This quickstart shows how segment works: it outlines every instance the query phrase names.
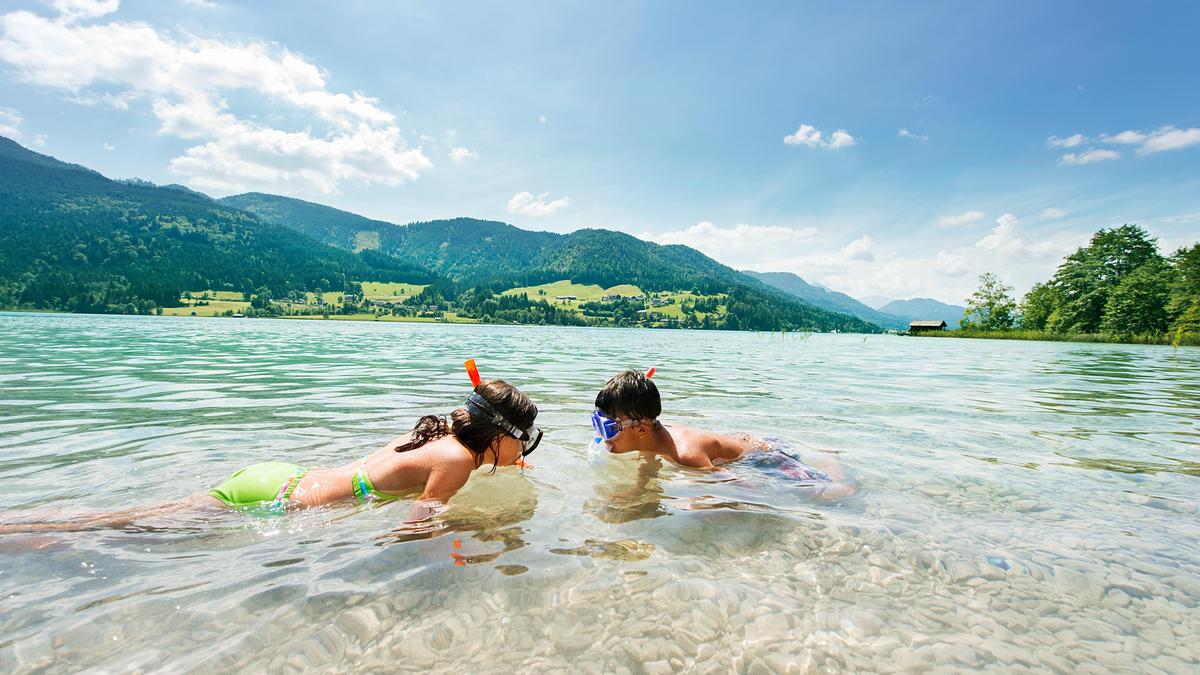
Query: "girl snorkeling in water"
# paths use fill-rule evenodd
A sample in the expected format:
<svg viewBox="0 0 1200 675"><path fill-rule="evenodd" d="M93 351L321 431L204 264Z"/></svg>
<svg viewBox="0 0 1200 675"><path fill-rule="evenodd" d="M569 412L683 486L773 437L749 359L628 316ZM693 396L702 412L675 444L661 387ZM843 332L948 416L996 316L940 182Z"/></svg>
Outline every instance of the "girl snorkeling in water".
<svg viewBox="0 0 1200 675"><path fill-rule="evenodd" d="M241 469L206 493L154 506L105 513L57 522L0 524L0 533L80 530L125 527L142 518L190 509L232 508L269 514L352 501L362 504L393 501L406 496L418 496L411 519L418 520L428 516L434 503L444 503L463 487L474 471L490 461L492 474L498 466L524 465L522 460L536 448L543 434L534 424L538 410L526 395L502 380L481 380L472 358L465 364L475 388L463 405L446 416L426 415L420 418L412 431L361 459L333 468L306 467L278 461L262 462Z"/></svg>

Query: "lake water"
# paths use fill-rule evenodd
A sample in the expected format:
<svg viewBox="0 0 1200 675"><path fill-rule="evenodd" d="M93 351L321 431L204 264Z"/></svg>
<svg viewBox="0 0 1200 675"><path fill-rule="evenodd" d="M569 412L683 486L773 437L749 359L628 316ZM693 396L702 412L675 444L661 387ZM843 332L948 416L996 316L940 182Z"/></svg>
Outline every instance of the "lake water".
<svg viewBox="0 0 1200 675"><path fill-rule="evenodd" d="M420 413L450 411L470 392L461 361L474 355L484 376L505 378L535 399L546 436L527 468L478 473L438 519L439 530L419 537L401 526L409 511L404 503L362 510L347 506L274 518L241 516L158 518L123 530L0 536L0 672L282 670L667 672L912 670L930 667L1056 670L1061 672L1196 671L1200 658L1200 350L1163 347L858 336L222 319L0 314L0 523L148 504L206 490L240 466L269 458L312 465L344 464L409 429ZM796 484L736 467L714 476L589 451L591 403L598 388L620 368L656 366L667 421L787 438L804 457L834 456L862 486L850 500L824 504Z"/></svg>

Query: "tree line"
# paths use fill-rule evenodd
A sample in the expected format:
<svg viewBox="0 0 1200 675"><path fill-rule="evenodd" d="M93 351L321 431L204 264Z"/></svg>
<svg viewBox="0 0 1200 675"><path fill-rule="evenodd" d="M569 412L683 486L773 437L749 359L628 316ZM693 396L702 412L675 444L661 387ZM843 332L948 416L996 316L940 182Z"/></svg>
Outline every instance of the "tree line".
<svg viewBox="0 0 1200 675"><path fill-rule="evenodd" d="M1138 225L1125 225L1116 228L1099 230L1088 243L1066 257L1050 280L1036 284L1019 302L1010 295L1013 289L991 273L982 274L979 287L967 300L967 311L960 327L966 331L1009 331L1017 329L1054 338L1097 336L1116 341L1200 344L1200 243L1179 249L1169 256L1160 255L1156 240Z"/></svg>

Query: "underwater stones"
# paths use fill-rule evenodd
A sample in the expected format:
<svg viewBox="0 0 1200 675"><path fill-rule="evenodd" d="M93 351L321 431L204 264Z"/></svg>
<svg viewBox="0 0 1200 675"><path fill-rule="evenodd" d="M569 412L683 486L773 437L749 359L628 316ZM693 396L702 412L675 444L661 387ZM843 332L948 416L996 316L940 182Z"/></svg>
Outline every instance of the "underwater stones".
<svg viewBox="0 0 1200 675"><path fill-rule="evenodd" d="M772 637L777 637L789 634L791 627L787 617L781 614L774 613L771 613L756 617L748 631L751 636Z"/></svg>
<svg viewBox="0 0 1200 675"><path fill-rule="evenodd" d="M941 498L949 497L951 493L950 489L941 485L931 484L924 484L917 487L918 491L930 497Z"/></svg>
<svg viewBox="0 0 1200 675"><path fill-rule="evenodd" d="M643 668L648 675L669 675L674 671L668 661L664 660L657 660L648 662L642 664Z"/></svg>
<svg viewBox="0 0 1200 675"><path fill-rule="evenodd" d="M380 634L380 627L381 623L372 610L366 607L358 607L342 614L337 621L337 625L349 634L360 644L368 644Z"/></svg>
<svg viewBox="0 0 1200 675"><path fill-rule="evenodd" d="M1038 509L1040 505L1038 501L1031 499L1020 499L1011 503L1012 509L1018 512L1025 513L1033 511Z"/></svg>
<svg viewBox="0 0 1200 675"><path fill-rule="evenodd" d="M950 561L945 564L945 570L948 577L953 583L959 583L977 575L979 569L969 563L961 561Z"/></svg>

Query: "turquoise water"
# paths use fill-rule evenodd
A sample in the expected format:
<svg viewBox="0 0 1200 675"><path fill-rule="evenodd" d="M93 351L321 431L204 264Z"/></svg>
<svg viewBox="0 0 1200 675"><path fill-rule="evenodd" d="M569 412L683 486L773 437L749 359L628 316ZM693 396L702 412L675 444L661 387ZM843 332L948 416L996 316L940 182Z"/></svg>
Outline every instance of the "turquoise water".
<svg viewBox="0 0 1200 675"><path fill-rule="evenodd" d="M149 519L124 530L0 536L0 670L389 670L572 670L585 672L914 670L926 667L1177 672L1196 669L1200 654L1200 350L1144 346L643 330L0 314L0 523L52 518L178 498L210 488L239 466L268 458L327 466L359 457L409 428L420 413L452 410L470 390L461 362L475 355L484 375L516 383L538 403L546 436L527 469L476 475L424 536L404 529L405 503L366 510L342 507L277 518L172 516ZM856 497L839 503L818 502L793 484L743 470L707 475L589 451L591 401L599 386L618 369L654 366L668 419L724 431L742 430L789 439L803 457L835 457L862 485Z"/></svg>

